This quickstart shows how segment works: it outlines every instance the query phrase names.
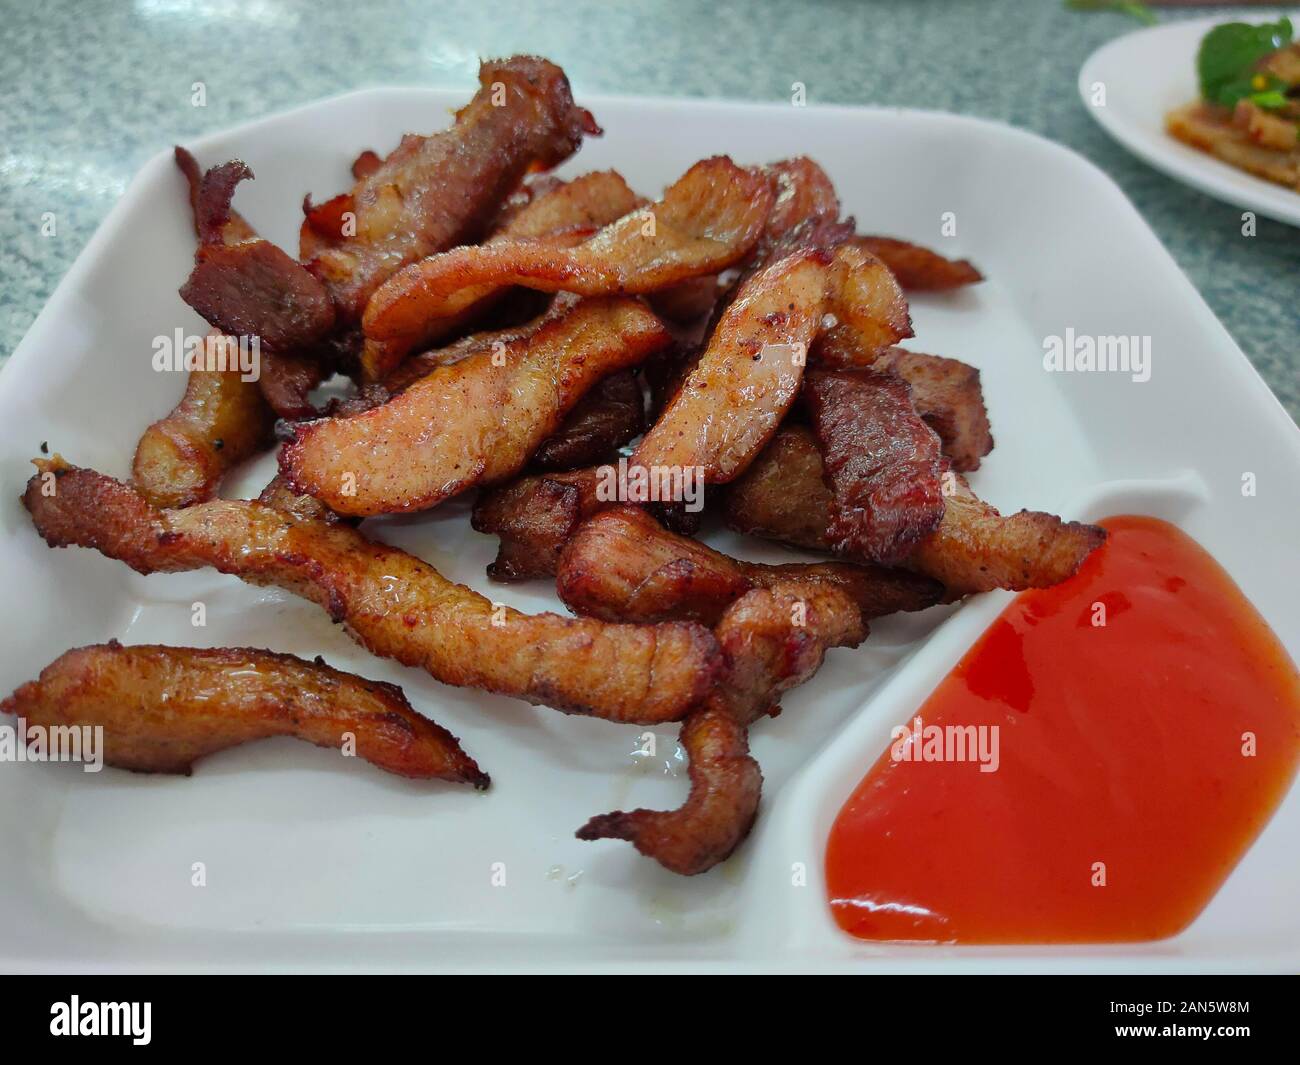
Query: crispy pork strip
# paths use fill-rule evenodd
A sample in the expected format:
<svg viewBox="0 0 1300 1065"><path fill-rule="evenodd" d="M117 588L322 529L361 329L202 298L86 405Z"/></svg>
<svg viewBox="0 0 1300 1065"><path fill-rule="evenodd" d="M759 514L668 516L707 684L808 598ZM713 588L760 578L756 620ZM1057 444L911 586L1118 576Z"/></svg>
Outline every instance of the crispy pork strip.
<svg viewBox="0 0 1300 1065"><path fill-rule="evenodd" d="M230 207L237 183L255 177L249 167L238 159L210 169L202 178L197 193L192 193L196 231L200 239L195 268L180 291L182 298L216 328L232 336L258 336L262 344L278 351L290 351L314 345L333 327L335 315L330 299L320 282L279 248L258 236Z"/></svg>
<svg viewBox="0 0 1300 1065"><path fill-rule="evenodd" d="M237 366L224 370L197 369L190 371L183 399L168 415L148 426L137 444L132 467L133 483L153 505L166 508L184 507L212 498L225 471L270 445L275 416L255 382L244 380ZM226 339L214 331L207 342L219 343Z"/></svg>
<svg viewBox="0 0 1300 1065"><path fill-rule="evenodd" d="M894 346L874 361L872 369L883 372L894 371L911 385L913 405L920 416L940 438L944 455L957 472L977 470L983 457L992 451L994 444L982 391L979 370L955 359L909 351Z"/></svg>
<svg viewBox="0 0 1300 1065"><path fill-rule="evenodd" d="M945 291L981 282L985 278L969 260L950 260L925 247L889 237L867 235L855 237L851 243L883 261L904 289L910 291Z"/></svg>
<svg viewBox="0 0 1300 1065"><path fill-rule="evenodd" d="M570 313L580 298L569 294L559 294L539 315L519 324L470 334L442 347L429 350L407 359L380 381L362 383L354 393L344 398L331 400L323 413L329 417L349 417L381 406L440 367L453 365L479 352L496 350L499 355L504 353L508 346L532 336L545 325Z"/></svg>
<svg viewBox="0 0 1300 1065"><path fill-rule="evenodd" d="M202 179L195 203L196 226L201 242L196 252L194 269L180 291L181 297L219 332L232 337L257 337L260 359L258 385L271 407L283 418L302 418L315 412L306 398L327 372L318 351L335 324L335 311L327 292L316 278L275 245L258 237L229 207L238 182L254 176L246 164L236 160L209 170Z"/></svg>
<svg viewBox="0 0 1300 1065"><path fill-rule="evenodd" d="M252 174L243 162L236 160L214 167L204 175L193 155L180 145L174 147L174 160L186 179L196 235L202 243L220 243L233 244L258 238L254 229L230 206L235 184Z"/></svg>
<svg viewBox="0 0 1300 1065"><path fill-rule="evenodd" d="M138 443L133 462L133 481L153 504L162 507L184 507L213 497L224 472L270 444L274 417L256 381L246 380L238 369L196 368L189 373L182 400L168 415L148 426ZM234 186L243 176L243 163L226 164L201 175L195 158L179 145L173 150L177 164L187 180L196 235L229 244L257 238L255 232L229 205ZM205 352L224 342L216 330L205 341Z"/></svg>
<svg viewBox="0 0 1300 1065"><path fill-rule="evenodd" d="M500 542L497 557L487 568L488 576L495 581L508 582L555 576L560 553L566 541L586 518L619 501L614 498L602 498L601 483L617 471L610 465L528 476L482 493L473 508L470 522L476 531L499 536ZM678 533L691 536L699 529L700 515L677 506L650 503L645 506L659 521Z"/></svg>
<svg viewBox="0 0 1300 1065"><path fill-rule="evenodd" d="M500 351L486 350L431 373L379 408L346 419L322 419L298 428L295 440L280 451L280 469L295 489L318 498L340 514L370 515L426 509L472 486L502 481L522 469L539 445L558 430L565 416L602 377L635 364L672 341L666 329L644 305L627 297L581 301L570 313Z"/></svg>
<svg viewBox="0 0 1300 1065"><path fill-rule="evenodd" d="M727 309L701 356L628 463L649 468L702 469L705 484L725 483L737 477L771 437L798 394L809 349L822 321L829 254L807 249L784 258L751 277Z"/></svg>
<svg viewBox="0 0 1300 1065"><path fill-rule="evenodd" d="M905 566L944 583L950 598L1000 588L1018 591L1033 587L1049 587L1071 577L1090 552L1105 542L1105 529L1027 510L1006 517L976 497L961 477L956 478L957 490L948 497L940 528L919 544ZM833 496L823 480L822 456L811 432L802 426L785 426L745 474L729 488L725 504L726 523L735 530L818 550L831 550L828 532Z"/></svg>
<svg viewBox="0 0 1300 1065"><path fill-rule="evenodd" d="M575 613L611 621L654 622L672 620L691 620L714 626L733 601L756 587L799 596L829 586L848 594L864 620L896 612L921 610L940 601L945 591L940 583L908 571L838 562L763 565L736 560L696 540L667 531L639 508L615 507L597 513L578 528L561 551L557 572L557 594Z"/></svg>
<svg viewBox="0 0 1300 1065"><path fill-rule="evenodd" d="M130 486L56 458L36 461L39 472L30 480L22 500L49 546L89 546L144 573L186 571L210 566L254 584L278 586L317 603L372 653L425 669L441 682L513 696L569 712L634 723L657 723L681 718L709 690L720 663L717 645L705 628L686 623L655 626L613 625L546 614L525 616L446 579L421 559L369 539L351 527L298 519L257 502L217 500L180 510L157 510Z"/></svg>
<svg viewBox="0 0 1300 1065"><path fill-rule="evenodd" d="M832 329L848 332L853 338L855 347L862 357L871 358L882 354L899 341L911 337L913 333L907 301L896 279L883 263L862 249L848 243L836 248L827 286L828 309L837 323Z"/></svg>
<svg viewBox="0 0 1300 1065"><path fill-rule="evenodd" d="M723 509L727 525L737 531L820 551L831 550L827 532L834 497L824 481L824 465L819 447L810 429L803 425L788 424L782 427L745 473L726 490Z"/></svg>
<svg viewBox="0 0 1300 1065"><path fill-rule="evenodd" d="M256 239L231 245L218 243L201 245L196 255L196 265L179 294L208 322L228 335L259 337L264 351L289 352L310 347L325 336L334 325L334 311L324 287L304 268L271 242Z"/></svg>
<svg viewBox="0 0 1300 1065"><path fill-rule="evenodd" d="M824 461L825 474L833 496L827 535L836 552L886 565L898 565L910 556L917 545L938 528L946 508L941 479L941 444L938 436L913 409L910 385L894 372L814 370L807 375L804 397Z"/></svg>
<svg viewBox="0 0 1300 1065"><path fill-rule="evenodd" d="M906 380L912 389L912 403L917 413L940 437L944 454L955 471L968 472L978 468L983 457L991 451L994 443L984 402L979 370L957 360L892 347L880 355L865 355L853 335L846 330L833 329L819 337L812 353L812 361L818 365L843 368L866 367L883 372L893 371Z"/></svg>
<svg viewBox="0 0 1300 1065"><path fill-rule="evenodd" d="M765 168L776 184L776 197L758 248L757 263L766 264L804 245L810 233L819 229L827 236L825 226L840 221L841 205L831 179L819 165L807 157L800 156L778 161Z"/></svg>
<svg viewBox="0 0 1300 1065"><path fill-rule="evenodd" d="M644 430L644 397L635 373L629 369L612 374L601 381L579 400L556 433L545 440L534 453L530 461L531 468L546 471L564 471L577 469L609 459L619 447L629 442Z"/></svg>
<svg viewBox="0 0 1300 1065"><path fill-rule="evenodd" d="M555 181L532 198L497 229L485 244L492 245L521 240L559 248L570 248L592 237L596 232L644 204L615 170L590 173L568 182ZM404 337L400 343L392 345L377 341L367 341L362 352L362 372L367 381L386 379L403 368L405 352L413 347L424 346L482 319L511 289L488 282L462 294L467 305L451 317L430 319L419 338Z"/></svg>
<svg viewBox="0 0 1300 1065"><path fill-rule="evenodd" d="M607 170L588 173L568 181L555 181L537 190L526 204L500 225L486 243L508 240L538 240L573 231L587 240L598 230L616 221L645 204L617 171Z"/></svg>
<svg viewBox="0 0 1300 1065"><path fill-rule="evenodd" d="M850 596L840 587L808 583L798 587L759 588L745 594L729 607L713 630L727 664L711 701L725 705L731 717L745 726L779 712L778 701L780 694L808 680L821 665L827 650L834 647L857 648L868 636L868 627Z"/></svg>
<svg viewBox="0 0 1300 1065"><path fill-rule="evenodd" d="M703 352L685 373L668 403L631 458L631 464L648 468L702 469L705 484L725 484L741 474L774 433L799 392L810 347L824 329L828 313L855 350L876 357L898 339L912 334L907 305L895 280L879 261L856 248L843 246L832 251L814 245L791 253L749 276L724 310Z"/></svg>
<svg viewBox="0 0 1300 1065"><path fill-rule="evenodd" d="M607 505L596 497L600 474L595 467L573 471L525 477L483 493L476 502L471 515L471 526L477 531L498 536L500 540L497 558L487 568L488 576L495 581L508 582L553 576L556 572L560 551L570 536L585 519Z"/></svg>
<svg viewBox="0 0 1300 1065"><path fill-rule="evenodd" d="M450 343L445 347L435 347L407 359L381 381L366 382L349 397L332 401L324 413L331 417L348 417L380 406L432 373L439 367L449 367L483 351L504 352L508 345L530 337L549 322L569 314L581 297L560 292L539 315L519 324L468 335Z"/></svg>
<svg viewBox="0 0 1300 1065"><path fill-rule="evenodd" d="M717 688L681 728L680 743L689 756L690 793L682 807L671 811L638 810L598 815L576 832L579 840L614 838L628 840L643 854L682 876L703 873L728 857L748 834L756 816L761 789L762 773L748 751L747 726L763 714L774 712L778 694L808 679L819 667L829 646L855 646L866 636L866 628L851 601L842 591L829 586L813 589L809 598L758 588L736 600L714 630L728 665ZM803 624L791 620L802 615Z"/></svg>
<svg viewBox="0 0 1300 1065"><path fill-rule="evenodd" d="M530 169L554 167L576 152L585 133L599 133L590 114L574 104L567 78L557 65L528 55L483 62L479 71L480 88L469 104L458 112L453 127L427 137L408 134L382 164L361 177L351 191L307 212L300 248L301 257L325 284L345 324L359 321L373 292L401 267L453 246L481 239L500 205ZM346 215L353 218L355 229L340 224Z"/></svg>
<svg viewBox="0 0 1300 1065"><path fill-rule="evenodd" d="M414 710L399 687L331 669L319 657L312 661L252 648L200 649L148 645L126 646L114 642L70 650L41 671L39 680L25 684L0 704L0 710L21 716L29 725L55 727L103 727L103 760L109 765L140 772L190 774L194 761L230 747L273 736L291 736L324 747L340 748L351 742L356 755L385 771L416 779L439 779L487 788L490 779L464 751L454 735Z"/></svg>
<svg viewBox="0 0 1300 1065"><path fill-rule="evenodd" d="M737 167L729 158L717 157L698 162L668 189L660 202L630 213L575 247L563 248L536 241L514 240L453 249L407 267L376 291L365 311L362 325L368 342L381 342L400 356L430 328L430 320L457 316L481 294L483 285L518 285L543 291L568 291L587 296L646 293L723 269L744 258L759 238L772 201L771 184L760 171Z"/></svg>
<svg viewBox="0 0 1300 1065"><path fill-rule="evenodd" d="M688 758L690 794L682 806L669 812L644 809L611 812L593 817L574 834L581 840L619 839L630 841L642 853L671 871L685 876L702 873L729 857L749 833L756 817L762 788L762 770L750 754L746 727L733 719L725 709L711 704L689 716L680 731L679 742Z"/></svg>
<svg viewBox="0 0 1300 1065"><path fill-rule="evenodd" d="M708 334L712 333L719 319L747 281L755 274L794 252L810 249L830 251L854 235L853 220L840 222L840 202L830 178L820 166L806 157L793 157L763 167L763 172L773 186L773 205L755 248L717 295Z"/></svg>
<svg viewBox="0 0 1300 1065"><path fill-rule="evenodd" d="M672 873L688 876L706 872L731 856L753 828L763 787L763 772L749 752L749 730L711 700L682 723L679 742L689 760L690 794L677 810L618 810L592 818L574 834L581 840L626 840Z"/></svg>

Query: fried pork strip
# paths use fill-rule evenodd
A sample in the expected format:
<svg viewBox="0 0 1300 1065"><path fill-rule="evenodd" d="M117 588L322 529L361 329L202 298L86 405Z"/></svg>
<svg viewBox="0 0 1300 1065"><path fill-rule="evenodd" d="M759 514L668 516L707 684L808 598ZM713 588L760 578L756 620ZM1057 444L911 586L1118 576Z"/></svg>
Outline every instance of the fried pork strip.
<svg viewBox="0 0 1300 1065"><path fill-rule="evenodd" d="M234 244L258 238L257 233L231 206L235 186L252 172L241 161L232 161L212 168L205 176L194 156L186 149L178 145L174 149L174 160L186 179L196 236L201 243L217 243Z"/></svg>
<svg viewBox="0 0 1300 1065"><path fill-rule="evenodd" d="M212 498L225 471L269 445L275 417L256 381L247 380L234 365L226 369L197 368L190 371L182 400L168 415L148 426L138 443L133 462L133 481L155 506L183 507ZM205 240L227 244L256 239L255 231L229 206L234 186L244 175L243 164L225 164L201 175L197 161L184 147L175 147L175 159L187 182L196 235ZM216 330L205 341L205 351L213 351L227 340Z"/></svg>
<svg viewBox="0 0 1300 1065"><path fill-rule="evenodd" d="M545 325L570 313L580 298L569 294L560 294L554 298L543 312L524 322L495 329L468 334L443 347L431 349L409 358L378 381L363 382L353 395L331 401L324 413L331 417L350 417L382 405L441 367L454 365L475 354L485 351L504 352L508 346L532 336Z"/></svg>
<svg viewBox="0 0 1300 1065"><path fill-rule="evenodd" d="M726 483L738 475L772 435L798 394L809 348L821 324L829 254L808 249L786 257L751 277L724 313L698 361L634 453L629 464L647 467L700 469L706 484Z"/></svg>
<svg viewBox="0 0 1300 1065"><path fill-rule="evenodd" d="M523 241L559 248L570 248L592 237L599 229L614 222L644 204L616 171L604 171L588 174L568 182L551 181L498 227L485 244L491 246L514 241ZM450 317L429 319L419 338L409 337L394 345L372 340L365 343L361 360L363 375L367 381L384 380L403 369L406 350L425 346L482 318L486 312L498 304L509 288L487 282L463 293L464 308Z"/></svg>
<svg viewBox="0 0 1300 1065"><path fill-rule="evenodd" d="M938 436L913 409L910 386L898 374L867 371L817 371L809 372L803 394L824 461L825 474L833 496L827 535L834 551L884 565L898 565L908 558L917 545L937 529L944 515L945 505L941 479L941 444Z"/></svg>
<svg viewBox="0 0 1300 1065"><path fill-rule="evenodd" d="M608 504L597 497L600 474L596 468L585 468L571 472L528 476L483 493L475 503L471 516L471 525L476 531L499 536L500 542L497 557L487 568L488 576L496 581L509 582L554 576L561 549L582 522Z"/></svg>
<svg viewBox="0 0 1300 1065"><path fill-rule="evenodd" d="M579 400L556 433L545 440L532 456L529 464L532 469L547 471L573 470L609 459L617 449L639 435L645 428L644 399L640 385L632 369L613 373L601 381Z"/></svg>
<svg viewBox="0 0 1300 1065"><path fill-rule="evenodd" d="M283 418L300 418L313 413L306 396L325 376L319 349L335 325L335 310L321 282L279 248L259 237L230 207L237 183L254 176L247 165L237 160L212 168L203 178L195 197L196 229L200 237L193 270L180 291L181 297L218 331L233 338L257 338L260 358L259 386L269 405Z"/></svg>
<svg viewBox="0 0 1300 1065"><path fill-rule="evenodd" d="M758 240L772 202L772 185L760 171L740 168L723 156L698 162L667 190L662 201L632 212L575 247L565 248L537 241L515 240L456 248L407 267L377 290L364 312L363 327L367 341L384 344L391 358L399 358L430 329L430 321L456 316L482 294L482 286L518 285L543 291L570 291L586 296L647 293L700 276L716 273L742 259Z"/></svg>
<svg viewBox="0 0 1300 1065"><path fill-rule="evenodd" d="M680 719L710 688L719 665L718 647L706 629L688 622L655 626L613 625L546 614L527 616L449 581L421 559L369 539L351 527L295 518L258 502L218 500L179 510L157 510L132 488L93 471L70 466L58 458L35 461L39 471L29 482L22 500L49 546L88 546L143 573L183 571L211 566L253 584L278 586L316 603L372 653L422 668L445 683L509 695L569 712L637 724Z"/></svg>
<svg viewBox="0 0 1300 1065"><path fill-rule="evenodd" d="M847 594L865 620L900 611L916 611L940 602L944 589L938 582L911 572L837 562L766 565L736 560L696 540L667 531L642 510L632 507L612 507L593 516L579 527L561 551L556 575L558 595L575 613L604 620L648 623L671 620L691 620L714 626L732 602L756 587L803 596L828 586Z"/></svg>
<svg viewBox="0 0 1300 1065"><path fill-rule="evenodd" d="M977 470L983 457L992 451L994 443L981 387L979 370L955 359L909 351L895 346L873 361L872 370L896 373L910 384L913 404L918 414L940 438L944 455L957 472Z"/></svg>
<svg viewBox="0 0 1300 1065"><path fill-rule="evenodd" d="M701 874L729 857L749 833L756 818L762 787L762 770L749 752L747 728L733 719L725 709L711 704L689 716L679 732L679 742L688 759L690 793L681 807L668 811L648 810L617 811L594 816L574 834L581 840L619 839L631 842L639 852L681 876Z"/></svg>
<svg viewBox="0 0 1300 1065"><path fill-rule="evenodd" d="M325 284L345 324L358 322L373 292L402 267L453 246L481 239L500 205L530 169L550 169L576 152L585 133L599 133L590 114L574 104L568 81L560 67L537 57L518 56L481 63L478 93L457 113L453 127L430 136L407 135L383 163L360 178L351 191L315 208L308 205L300 243L300 256Z"/></svg>
<svg viewBox="0 0 1300 1065"><path fill-rule="evenodd" d="M718 298L713 317L713 326L752 276L793 252L815 249L830 252L854 235L853 220L840 221L840 202L830 178L818 164L805 156L777 161L763 168L763 172L772 184L774 195L773 205L755 248Z"/></svg>
<svg viewBox="0 0 1300 1065"><path fill-rule="evenodd" d="M721 316L704 351L684 375L679 386L631 458L631 464L649 469L699 469L706 484L725 484L741 474L775 432L799 392L810 347L823 330L828 313L855 351L880 355L896 340L911 334L910 316L896 281L877 259L846 245L831 251L815 246L792 252L749 276Z"/></svg>
<svg viewBox="0 0 1300 1065"><path fill-rule="evenodd" d="M255 382L244 380L237 365L227 369L193 369L189 374L183 399L168 415L148 426L137 444L132 467L133 483L154 506L175 508L205 501L213 497L223 475L233 466L270 445L275 416ZM231 342L215 330L205 343L211 345Z"/></svg>
<svg viewBox="0 0 1300 1065"><path fill-rule="evenodd" d="M981 282L985 278L969 260L950 260L925 247L889 237L877 236L856 236L851 243L882 260L904 289L910 291L945 291Z"/></svg>
<svg viewBox="0 0 1300 1065"><path fill-rule="evenodd" d="M280 470L296 490L314 496L339 514L370 515L425 509L475 485L499 482L521 470L537 447L558 430L565 416L602 377L635 364L672 341L666 329L644 305L627 297L581 301L569 314L498 350L484 350L428 375L379 408L345 419L323 419L296 428L296 438L280 451Z"/></svg>
<svg viewBox="0 0 1300 1065"><path fill-rule="evenodd" d="M530 468L541 470L572 470L608 459L613 451L645 431L644 401L633 370L615 372L598 383L576 403L554 435L545 439L529 461ZM344 399L332 401L325 414L336 417L348 417L380 406L441 366L453 365L482 350L504 353L508 346L532 335L550 321L567 315L579 298L560 293L545 313L524 324L470 335L447 346L410 357L380 382L362 385L356 393Z"/></svg>
<svg viewBox="0 0 1300 1065"><path fill-rule="evenodd" d="M369 680L292 656L249 648L200 649L142 645L128 647L115 642L70 650L42 670L38 680L23 685L0 705L2 711L22 717L27 724L46 727L103 727L103 759L109 765L141 772L190 774L194 761L230 747L273 736L291 736L324 747L340 748L350 742L357 756L386 771L415 779L439 779L486 788L490 781L451 733L415 711L398 686Z"/></svg>
<svg viewBox="0 0 1300 1065"><path fill-rule="evenodd" d="M806 680L817 670L830 646L856 646L866 635L866 628L850 599L836 587L808 587L798 595L761 588L747 592L727 610L714 630L727 664L716 690L683 723L679 741L689 758L690 792L683 806L671 811L638 810L597 815L576 832L579 840L614 838L628 840L642 853L672 871L686 876L702 873L728 857L748 834L755 819L761 791L762 773L748 751L747 726L765 713L774 712L778 694Z"/></svg>
<svg viewBox="0 0 1300 1065"><path fill-rule="evenodd" d="M893 371L906 380L912 389L912 403L917 413L939 435L945 456L957 472L968 472L978 468L982 458L992 450L993 442L978 369L957 360L892 347L881 353L865 352L850 331L835 328L821 335L814 346L811 361L820 366L849 369L868 368L882 372Z"/></svg>
<svg viewBox="0 0 1300 1065"><path fill-rule="evenodd" d="M945 584L950 598L1000 588L1017 591L1032 587L1049 587L1071 576L1090 552L1106 539L1103 528L1075 522L1065 523L1053 515L1025 510L1007 517L977 498L959 476L955 493L947 496L943 518L937 530L919 544L903 565ZM818 550L831 550L828 533L833 497L823 478L822 455L809 429L787 425L740 479L729 488L725 504L726 522L735 530Z"/></svg>

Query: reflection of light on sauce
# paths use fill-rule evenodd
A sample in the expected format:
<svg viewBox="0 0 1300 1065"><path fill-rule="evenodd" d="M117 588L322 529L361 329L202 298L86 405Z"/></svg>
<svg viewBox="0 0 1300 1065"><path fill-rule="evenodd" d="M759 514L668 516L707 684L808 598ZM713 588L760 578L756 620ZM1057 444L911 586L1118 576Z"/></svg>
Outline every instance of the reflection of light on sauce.
<svg viewBox="0 0 1300 1065"><path fill-rule="evenodd" d="M887 751L853 793L831 830L825 864L833 914L842 928L865 939L992 943L1093 942L1157 939L1177 933L1195 918L1243 855L1286 792L1300 756L1300 675L1271 631L1212 557L1174 527L1151 518L1121 517L1105 521L1111 537L1073 579L1055 588L1019 595L917 712L927 725L998 726L1001 758L997 772L981 773L974 762L891 761Z"/></svg>

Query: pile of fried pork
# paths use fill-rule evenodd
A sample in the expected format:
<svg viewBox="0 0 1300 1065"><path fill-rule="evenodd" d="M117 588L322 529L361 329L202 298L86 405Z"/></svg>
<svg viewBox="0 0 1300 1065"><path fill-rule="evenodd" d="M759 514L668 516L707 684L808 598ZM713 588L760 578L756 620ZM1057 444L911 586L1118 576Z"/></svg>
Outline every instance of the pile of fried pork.
<svg viewBox="0 0 1300 1065"><path fill-rule="evenodd" d="M680 809L604 813L577 830L580 839L621 838L675 873L698 874L726 858L749 832L759 805L762 773L749 752L747 730L777 710L781 693L813 676L830 648L860 645L872 619L996 589L1045 587L1066 579L1105 537L1101 529L1030 511L1004 517L973 494L964 478L993 447L978 371L958 360L898 348L912 334L906 291L952 289L982 280L975 267L897 240L857 234L824 170L806 157L748 166L721 156L698 161L652 203L611 170L562 181L548 174L600 131L555 64L523 56L482 64L479 91L442 133L406 136L390 155L359 154L351 190L319 204L306 199L297 259L259 236L231 205L249 167L236 160L206 170L179 148L197 234L195 265L180 294L211 326L213 344L259 338L262 374L250 381L235 368L194 368L177 408L142 433L129 484L52 457L40 460L22 501L48 545L90 547L145 574L210 568L315 601L364 648L440 679L576 714L643 726L679 721L692 786ZM185 772L203 755L264 736L292 735L329 748L353 741L357 754L393 773L487 786L488 778L453 735L415 711L397 688L271 651L108 644L67 652L1 705L36 725L103 725L106 762L138 771ZM500 538L492 581L551 580L573 616L510 611L358 528L363 518L425 510L474 489L473 528ZM705 510L738 531L824 553L825 561L761 565L726 556L693 538ZM218 498L224 474L281 441L278 474L255 501ZM702 488L698 500L603 490L618 465ZM317 409L317 387L340 374L352 380L346 395Z"/></svg>

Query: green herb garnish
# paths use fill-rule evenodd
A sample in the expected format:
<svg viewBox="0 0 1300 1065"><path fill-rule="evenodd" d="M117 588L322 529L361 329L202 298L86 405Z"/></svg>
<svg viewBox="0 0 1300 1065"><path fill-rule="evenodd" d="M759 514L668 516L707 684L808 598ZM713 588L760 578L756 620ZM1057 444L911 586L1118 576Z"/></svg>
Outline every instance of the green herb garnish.
<svg viewBox="0 0 1300 1065"><path fill-rule="evenodd" d="M1292 23L1284 16L1276 23L1268 23L1256 26L1245 23L1227 23L1214 27L1203 38L1197 55L1197 68L1202 96L1207 101L1231 108L1240 100L1262 92L1261 87L1255 83L1255 68L1260 60L1290 43L1293 35ZM1263 91L1273 89L1271 83L1265 85Z"/></svg>

